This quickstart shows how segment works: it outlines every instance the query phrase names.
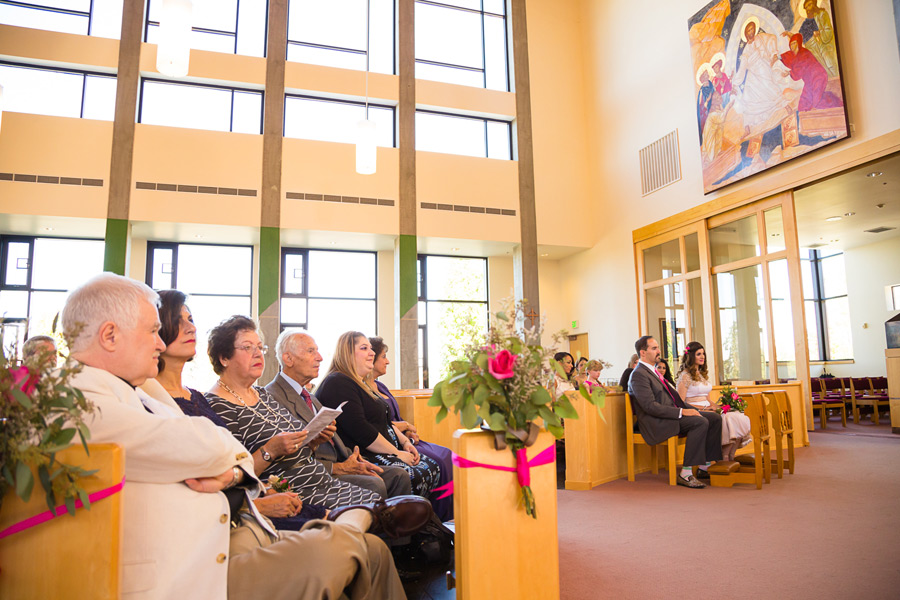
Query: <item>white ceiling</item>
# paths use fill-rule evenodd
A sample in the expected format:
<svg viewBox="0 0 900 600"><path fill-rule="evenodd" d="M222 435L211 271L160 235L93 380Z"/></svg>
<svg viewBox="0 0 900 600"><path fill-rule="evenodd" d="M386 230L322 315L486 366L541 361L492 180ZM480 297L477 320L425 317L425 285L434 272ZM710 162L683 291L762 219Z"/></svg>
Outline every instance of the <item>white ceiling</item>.
<svg viewBox="0 0 900 600"><path fill-rule="evenodd" d="M883 241L900 235L900 152L840 174L820 182L795 190L794 195L800 248L806 248L811 244L826 244L821 249L842 250ZM864 230L892 226L893 230L880 233L868 233ZM830 222L825 219L838 216L842 220ZM868 177L872 173L882 173L878 176Z"/></svg>

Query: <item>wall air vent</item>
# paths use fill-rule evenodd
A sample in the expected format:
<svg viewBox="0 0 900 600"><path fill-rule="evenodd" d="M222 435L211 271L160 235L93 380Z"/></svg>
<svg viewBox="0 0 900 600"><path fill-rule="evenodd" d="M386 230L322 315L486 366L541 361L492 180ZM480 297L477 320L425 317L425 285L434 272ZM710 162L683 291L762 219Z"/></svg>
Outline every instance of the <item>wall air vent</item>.
<svg viewBox="0 0 900 600"><path fill-rule="evenodd" d="M677 129L640 150L639 155L641 175L642 193L645 196L681 179L680 159Z"/></svg>
<svg viewBox="0 0 900 600"><path fill-rule="evenodd" d="M75 185L98 187L103 187L103 179L73 177L40 175L12 173L0 173L0 181L9 181L48 184Z"/></svg>
<svg viewBox="0 0 900 600"><path fill-rule="evenodd" d="M135 189L201 194L210 194L253 197L257 197L257 190L197 185L148 182L137 181L135 185Z"/></svg>
<svg viewBox="0 0 900 600"><path fill-rule="evenodd" d="M480 214L511 216L516 216L516 210L512 209L505 209L463 205L422 202L419 206L423 209L440 210L454 212L464 212Z"/></svg>
<svg viewBox="0 0 900 600"><path fill-rule="evenodd" d="M364 205L381 206L395 206L395 201L391 199L384 199L360 197L354 197L315 193L293 192L286 192L286 199L291 200L300 200L322 202L327 202Z"/></svg>
<svg viewBox="0 0 900 600"><path fill-rule="evenodd" d="M865 230L865 232L869 233L873 233L877 234L896 229L895 227L888 227L880 226L882 227L872 228L874 229Z"/></svg>

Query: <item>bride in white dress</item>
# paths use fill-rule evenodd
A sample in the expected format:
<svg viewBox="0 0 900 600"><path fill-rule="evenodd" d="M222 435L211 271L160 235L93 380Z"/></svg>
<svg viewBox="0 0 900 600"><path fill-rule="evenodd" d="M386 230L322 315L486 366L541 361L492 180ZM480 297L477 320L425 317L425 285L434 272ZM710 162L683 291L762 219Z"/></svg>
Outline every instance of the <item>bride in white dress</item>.
<svg viewBox="0 0 900 600"><path fill-rule="evenodd" d="M705 350L699 342L690 342L686 348L682 358L676 384L679 393L683 400L698 410L716 410L720 407L712 397L712 385L708 378ZM722 432L723 460L734 460L734 456L737 449L748 444L751 439L750 432L750 421L748 417L739 411L730 411L722 414L723 427Z"/></svg>

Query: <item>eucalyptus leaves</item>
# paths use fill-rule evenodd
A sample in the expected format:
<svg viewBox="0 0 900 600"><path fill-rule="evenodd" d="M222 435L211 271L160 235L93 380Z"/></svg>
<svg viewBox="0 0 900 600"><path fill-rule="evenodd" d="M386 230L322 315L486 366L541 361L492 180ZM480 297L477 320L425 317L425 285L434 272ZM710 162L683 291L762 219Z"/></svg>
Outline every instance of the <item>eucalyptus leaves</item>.
<svg viewBox="0 0 900 600"><path fill-rule="evenodd" d="M484 423L495 435L495 444L498 450L509 446L514 454L533 443L540 428L538 420L558 439L564 436L563 419L578 419L578 414L567 396L563 393L556 398L554 373L565 376L561 366L552 358L556 348L546 349L540 345L542 324L525 328L525 304L520 302L510 307L513 317L502 311L493 316L490 329L484 341L469 348L465 357L452 363L450 376L436 385L428 405L440 408L436 420L442 421L451 409L460 414L463 427L472 428ZM595 387L591 392L583 385L578 393L600 410L605 404L606 389ZM522 485L522 497L526 512L536 517L534 497L529 485ZM553 335L554 345L560 343L564 331Z"/></svg>

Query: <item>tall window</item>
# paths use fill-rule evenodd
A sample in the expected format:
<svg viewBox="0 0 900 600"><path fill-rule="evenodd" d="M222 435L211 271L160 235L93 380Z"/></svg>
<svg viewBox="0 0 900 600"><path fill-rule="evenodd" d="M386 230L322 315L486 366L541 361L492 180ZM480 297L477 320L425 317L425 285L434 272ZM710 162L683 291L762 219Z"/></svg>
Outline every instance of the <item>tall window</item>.
<svg viewBox="0 0 900 600"><path fill-rule="evenodd" d="M188 385L200 390L210 389L216 379L206 353L209 330L223 320L233 315L252 316L251 298L253 249L249 246L215 245L160 242L149 241L147 245L146 283L156 290L177 289L188 295L187 304L192 313L197 330L196 359L186 365L185 381Z"/></svg>
<svg viewBox="0 0 900 600"><path fill-rule="evenodd" d="M390 74L394 74L394 30L395 16L393 0L370 0L369 19L366 23L367 0L289 0L287 60L327 66Z"/></svg>
<svg viewBox="0 0 900 600"><path fill-rule="evenodd" d="M0 0L0 23L17 26L67 33L96 36L116 39L120 38L123 0L41 0L36 2L28 0Z"/></svg>
<svg viewBox="0 0 900 600"><path fill-rule="evenodd" d="M512 159L511 134L510 122L419 110L416 113L416 149L419 150L507 160Z"/></svg>
<svg viewBox="0 0 900 600"><path fill-rule="evenodd" d="M263 95L261 91L208 85L175 83L144 78L141 82L141 100L137 122L148 124L242 133L262 134L262 111Z"/></svg>
<svg viewBox="0 0 900 600"><path fill-rule="evenodd" d="M191 48L219 52L261 57L265 55L267 8L267 0L193 0ZM159 21L162 8L162 0L148 0L144 39L147 43L159 43Z"/></svg>
<svg viewBox="0 0 900 600"><path fill-rule="evenodd" d="M366 118L365 104L361 102L342 101L289 95L285 99L284 136L296 138L347 143L356 143L358 137L357 122ZM375 105L369 103L369 119L376 123L377 146L388 147L395 147L394 107Z"/></svg>
<svg viewBox="0 0 900 600"><path fill-rule="evenodd" d="M509 90L506 12L506 0L417 0L415 8L415 41L416 77L426 79L503 91Z"/></svg>
<svg viewBox="0 0 900 600"><path fill-rule="evenodd" d="M65 302L68 292L103 270L104 244L103 240L75 239L0 235L0 316L5 325L14 323L19 346L28 337L35 335L51 335L54 321ZM8 346L12 340L4 339L3 344ZM9 328L4 326L4 338Z"/></svg>
<svg viewBox="0 0 900 600"><path fill-rule="evenodd" d="M829 361L853 358L853 350L846 279L843 253L830 251L809 250L807 256L801 258L809 353L811 361Z"/></svg>
<svg viewBox="0 0 900 600"><path fill-rule="evenodd" d="M419 255L418 260L418 282L419 350L420 380L425 388L431 387L448 375L450 362L460 356L466 348L483 336L488 327L488 305L487 260L483 258L470 258L428 255Z"/></svg>
<svg viewBox="0 0 900 600"><path fill-rule="evenodd" d="M4 87L3 109L15 112L112 121L114 117L116 90L116 77L103 74L0 62L0 82Z"/></svg>
<svg viewBox="0 0 900 600"><path fill-rule="evenodd" d="M320 376L324 376L330 364L339 336L346 331L359 331L370 337L377 335L377 289L376 252L333 251L290 248L282 248L282 283L280 313L282 328L295 327L306 329L315 340L324 359L320 371Z"/></svg>

